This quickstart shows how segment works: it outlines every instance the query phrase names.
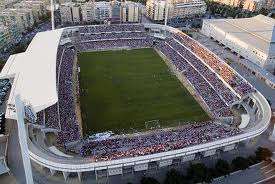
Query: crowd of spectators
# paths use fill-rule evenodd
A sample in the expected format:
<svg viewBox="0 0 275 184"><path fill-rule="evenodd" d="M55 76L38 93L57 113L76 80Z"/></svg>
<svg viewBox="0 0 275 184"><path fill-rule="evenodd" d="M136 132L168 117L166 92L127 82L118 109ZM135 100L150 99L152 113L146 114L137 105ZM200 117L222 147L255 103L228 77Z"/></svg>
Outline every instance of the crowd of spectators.
<svg viewBox="0 0 275 184"><path fill-rule="evenodd" d="M146 39L148 36L148 34L144 32L121 32L117 33L108 33L90 34L80 34L81 40L87 41L85 42L90 41L107 40L127 39L131 39L142 38Z"/></svg>
<svg viewBox="0 0 275 184"><path fill-rule="evenodd" d="M141 134L132 136L124 136L116 138L111 138L104 140L99 141L95 140L86 140L83 144L80 150L80 155L84 157L89 157L93 162L100 161L105 161L123 158L141 156L180 149L190 146L214 141L218 140L241 133L240 130L213 122L194 122L196 123L184 125L180 127L168 129L156 130L145 134Z"/></svg>
<svg viewBox="0 0 275 184"><path fill-rule="evenodd" d="M5 101L6 97L8 94L10 90L11 86L11 82L7 79L1 79L0 82L0 105L2 105Z"/></svg>
<svg viewBox="0 0 275 184"><path fill-rule="evenodd" d="M63 46L59 46L57 54L56 71L57 82L58 96L58 103L55 104L38 113L37 116L37 123L44 125L48 128L51 128L59 130L58 133L57 142L62 145L69 142L76 141L80 139L80 130L79 125L77 121L75 109L75 103L74 99L75 99L73 91L73 64L76 53L75 49L67 45Z"/></svg>
<svg viewBox="0 0 275 184"><path fill-rule="evenodd" d="M89 26L79 27L80 37L80 41L76 45L77 48L82 51L95 51L113 49L123 49L123 48L127 49L144 48L153 46L153 38L148 35L145 31L144 25L139 24L125 24L120 25L111 25Z"/></svg>
<svg viewBox="0 0 275 184"><path fill-rule="evenodd" d="M129 39L111 40L105 40L103 41L99 40L97 41L83 42L79 44L77 44L77 48L82 51L98 51L102 50L119 49L129 49L144 48L151 47L153 43L152 38L151 40L148 36L148 40L146 37L146 39L140 38L142 39L136 38L138 39Z"/></svg>
<svg viewBox="0 0 275 184"><path fill-rule="evenodd" d="M222 60L215 55L215 54L204 47L190 37L184 34L180 33L176 34L174 34L173 37L190 49L192 52L202 59L204 63L205 63L210 67L218 74L222 77L224 81L230 85L241 97L255 91L255 89L243 78L237 73L228 65Z"/></svg>
<svg viewBox="0 0 275 184"><path fill-rule="evenodd" d="M172 38L168 38L166 42L174 49L184 58L185 58L188 63L195 69L200 73L200 75L206 79L211 87L220 95L227 104L230 104L238 99L238 98L222 81L215 72L212 71L206 66L197 58L183 45L178 42Z"/></svg>
<svg viewBox="0 0 275 184"><path fill-rule="evenodd" d="M58 101L59 113L60 131L58 134L58 143L63 144L61 143L71 142L79 140L80 136L80 129L78 121L77 123L76 110L76 106L73 88L73 65L74 59L76 55L76 51L74 48L68 47L69 48L65 48L60 65L59 82L58 91L58 95L59 103Z"/></svg>
<svg viewBox="0 0 275 184"><path fill-rule="evenodd" d="M80 33L107 33L124 32L142 32L146 30L142 24L114 24L112 25L89 25L80 27L79 30Z"/></svg>
<svg viewBox="0 0 275 184"><path fill-rule="evenodd" d="M230 67L192 39L182 34L173 34L164 40L155 40L146 33L144 26L136 24L124 25L84 26L79 28L80 38L73 46L70 44L60 45L57 54L56 71L58 95L58 103L38 113L38 121L43 123L49 128L59 129L57 141L61 145L66 145L66 143L80 140L80 127L77 121L75 107L76 103L74 95L73 82L74 59L76 55L76 49L80 51L93 51L117 49L127 49L153 47L166 56L169 62L185 81L191 85L196 93L195 95L201 98L204 103L214 115L214 117L229 117L233 115L230 109L230 105L239 99L238 95L242 96L254 91L253 87L237 74ZM118 136L99 141L93 140L83 140L79 150L77 150L81 156L88 156L95 161L109 160L127 157L139 156L184 148L188 146L209 142L235 135L240 133L240 130L213 122L202 122L187 125L171 129L157 130L136 136Z"/></svg>
<svg viewBox="0 0 275 184"><path fill-rule="evenodd" d="M177 50L177 47L172 47L177 43L171 44L176 41L169 38L168 37L165 41L159 42L156 46L157 49L165 55L180 74L185 79L192 85L196 92L196 96L200 96L213 114L217 117L223 116L232 116L232 114L229 107L226 103L218 93L214 87L210 85L209 81L205 78L202 76L203 71L201 71L196 68L192 65L191 66L190 61L189 61L180 54L181 50ZM193 60L194 57L189 58Z"/></svg>

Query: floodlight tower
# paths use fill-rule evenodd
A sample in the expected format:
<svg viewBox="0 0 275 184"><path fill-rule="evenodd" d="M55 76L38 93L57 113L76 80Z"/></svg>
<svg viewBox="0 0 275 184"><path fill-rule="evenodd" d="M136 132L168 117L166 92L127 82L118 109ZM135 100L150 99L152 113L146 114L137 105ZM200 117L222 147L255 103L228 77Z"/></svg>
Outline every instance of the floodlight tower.
<svg viewBox="0 0 275 184"><path fill-rule="evenodd" d="M26 127L24 119L24 106L22 101L20 95L17 95L15 98L15 104L16 114L17 124L19 143L21 151L22 160L24 169L25 176L25 180L26 184L34 184L32 170L30 157L29 153L27 140L28 140Z"/></svg>
<svg viewBox="0 0 275 184"><path fill-rule="evenodd" d="M165 7L165 27L167 24L168 18L169 4L169 0L166 0Z"/></svg>
<svg viewBox="0 0 275 184"><path fill-rule="evenodd" d="M51 0L51 6L50 4L51 12L51 20L52 30L56 29L55 28L54 17L54 9L55 9L53 0Z"/></svg>

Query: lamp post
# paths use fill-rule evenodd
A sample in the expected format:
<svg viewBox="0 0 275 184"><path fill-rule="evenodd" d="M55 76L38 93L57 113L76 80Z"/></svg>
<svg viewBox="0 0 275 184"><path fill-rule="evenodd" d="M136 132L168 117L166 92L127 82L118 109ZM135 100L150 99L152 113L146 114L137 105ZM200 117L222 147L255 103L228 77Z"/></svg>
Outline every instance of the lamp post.
<svg viewBox="0 0 275 184"><path fill-rule="evenodd" d="M55 9L53 0L51 0L51 6L50 4L51 10L51 20L52 30L56 29L55 28L54 15L54 9Z"/></svg>
<svg viewBox="0 0 275 184"><path fill-rule="evenodd" d="M166 0L165 7L165 27L167 25L168 17L169 6L169 2L168 1L170 0Z"/></svg>

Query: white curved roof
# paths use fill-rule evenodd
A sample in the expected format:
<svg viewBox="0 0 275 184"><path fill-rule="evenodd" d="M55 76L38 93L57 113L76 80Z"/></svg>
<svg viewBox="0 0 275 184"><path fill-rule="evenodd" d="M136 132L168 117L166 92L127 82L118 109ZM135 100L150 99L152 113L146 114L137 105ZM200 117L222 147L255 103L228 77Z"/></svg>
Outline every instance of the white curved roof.
<svg viewBox="0 0 275 184"><path fill-rule="evenodd" d="M14 99L17 94L20 94L22 100L32 105L34 111L38 112L54 104L58 101L58 98L56 86L56 60L57 50L59 42L63 29L58 29L58 30L42 32L39 33L35 36L25 52L13 55L11 55L0 74L0 78L14 78L14 79L10 95L8 100L8 104L14 104ZM13 111L7 108L6 113L6 118L15 119L15 115Z"/></svg>

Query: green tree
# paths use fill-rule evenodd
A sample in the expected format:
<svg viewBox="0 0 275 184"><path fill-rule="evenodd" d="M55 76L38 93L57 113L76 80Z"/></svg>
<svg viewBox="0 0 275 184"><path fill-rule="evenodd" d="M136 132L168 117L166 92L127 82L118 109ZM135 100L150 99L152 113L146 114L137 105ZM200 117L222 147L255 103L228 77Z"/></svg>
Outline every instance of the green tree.
<svg viewBox="0 0 275 184"><path fill-rule="evenodd" d="M216 164L215 167L216 171L216 175L219 176L227 175L229 174L231 170L230 165L226 160L223 160L219 159Z"/></svg>
<svg viewBox="0 0 275 184"><path fill-rule="evenodd" d="M236 158L232 160L232 166L233 170L244 170L248 168L249 166L249 160L243 157L236 157Z"/></svg>
<svg viewBox="0 0 275 184"><path fill-rule="evenodd" d="M247 158L249 162L249 165L253 165L257 163L258 161L255 155L251 155Z"/></svg>
<svg viewBox="0 0 275 184"><path fill-rule="evenodd" d="M0 59L0 72L4 66L5 62Z"/></svg>
<svg viewBox="0 0 275 184"><path fill-rule="evenodd" d="M155 179L151 177L143 177L140 182L142 184L160 184L160 182L159 182Z"/></svg>
<svg viewBox="0 0 275 184"><path fill-rule="evenodd" d="M187 178L194 183L203 182L211 182L213 178L213 174L203 163L200 163L196 164L191 164L187 170Z"/></svg>
<svg viewBox="0 0 275 184"><path fill-rule="evenodd" d="M182 175L176 170L174 169L172 169L166 173L165 184L182 184L184 179Z"/></svg>
<svg viewBox="0 0 275 184"><path fill-rule="evenodd" d="M256 158L258 161L267 160L271 157L273 153L267 148L260 147L255 151L256 157Z"/></svg>
<svg viewBox="0 0 275 184"><path fill-rule="evenodd" d="M261 8L259 11L259 14L268 15L269 11L269 10L265 8Z"/></svg>

